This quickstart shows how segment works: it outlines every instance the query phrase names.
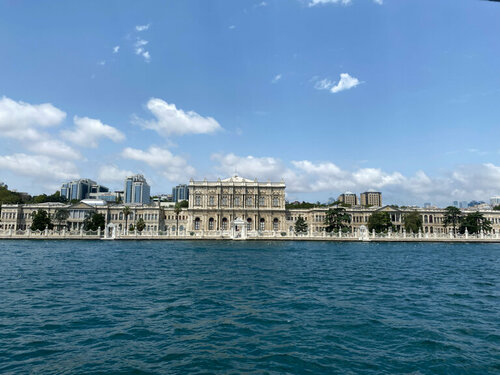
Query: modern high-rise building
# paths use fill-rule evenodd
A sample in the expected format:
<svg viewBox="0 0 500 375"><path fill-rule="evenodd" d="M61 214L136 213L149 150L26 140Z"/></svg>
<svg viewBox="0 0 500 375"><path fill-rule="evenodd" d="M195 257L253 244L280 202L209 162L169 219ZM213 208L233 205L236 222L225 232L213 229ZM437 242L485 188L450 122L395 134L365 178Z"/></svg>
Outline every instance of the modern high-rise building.
<svg viewBox="0 0 500 375"><path fill-rule="evenodd" d="M173 202L177 202L190 199L189 198L189 190L187 185L185 184L181 184L183 185L178 185L172 188L172 192Z"/></svg>
<svg viewBox="0 0 500 375"><path fill-rule="evenodd" d="M379 192L368 191L360 194L360 202L362 206L367 206L382 207L382 194L383 193Z"/></svg>
<svg viewBox="0 0 500 375"><path fill-rule="evenodd" d="M150 204L150 187L146 181L143 175L137 175L128 177L125 179L124 192L124 204Z"/></svg>
<svg viewBox="0 0 500 375"><path fill-rule="evenodd" d="M495 196L490 198L490 205L493 207L500 205L500 196Z"/></svg>
<svg viewBox="0 0 500 375"><path fill-rule="evenodd" d="M341 203L347 204L353 206L355 206L359 204L358 198L356 194L355 193L347 192L343 194L342 194L338 197L338 201Z"/></svg>
<svg viewBox="0 0 500 375"><path fill-rule="evenodd" d="M90 193L108 192L109 190L106 186L98 185L95 181L88 179L79 179L62 184L60 191L61 196L62 196L69 200L77 200L88 199Z"/></svg>

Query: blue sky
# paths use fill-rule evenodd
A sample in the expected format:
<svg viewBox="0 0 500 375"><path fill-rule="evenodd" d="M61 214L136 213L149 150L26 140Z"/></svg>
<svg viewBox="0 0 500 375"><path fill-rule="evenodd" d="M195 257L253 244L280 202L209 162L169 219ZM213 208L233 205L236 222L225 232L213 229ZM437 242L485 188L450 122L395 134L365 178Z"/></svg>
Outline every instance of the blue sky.
<svg viewBox="0 0 500 375"><path fill-rule="evenodd" d="M155 193L169 192L173 185L195 179L224 177L236 171L245 177L286 181L289 199L324 200L348 190L358 192L372 189L382 191L387 203L410 204L428 202L447 204L454 200L486 199L500 193L499 129L500 77L500 4L474 0L382 0L302 0L229 1L203 0L129 2L121 1L0 1L0 180L19 190L32 193L53 192L66 178L90 177L114 189L121 188L123 177L129 173L145 173Z"/></svg>

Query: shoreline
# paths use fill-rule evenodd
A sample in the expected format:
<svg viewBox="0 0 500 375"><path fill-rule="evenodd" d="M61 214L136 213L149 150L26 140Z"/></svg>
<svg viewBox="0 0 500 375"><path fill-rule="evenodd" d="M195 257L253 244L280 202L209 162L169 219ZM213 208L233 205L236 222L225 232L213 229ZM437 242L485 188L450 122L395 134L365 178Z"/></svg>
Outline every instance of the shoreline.
<svg viewBox="0 0 500 375"><path fill-rule="evenodd" d="M332 237L258 237L242 239L224 238L212 236L201 237L201 236L138 236L122 237L110 239L95 235L77 236L46 236L42 235L32 236L18 235L6 236L0 235L0 241L4 240L13 241L19 240L38 241L232 241L237 242L252 241L274 241L278 242L282 241L299 242L338 242L393 243L496 243L500 244L500 239L494 238L397 238L389 238L385 237L364 239L343 237L342 238Z"/></svg>

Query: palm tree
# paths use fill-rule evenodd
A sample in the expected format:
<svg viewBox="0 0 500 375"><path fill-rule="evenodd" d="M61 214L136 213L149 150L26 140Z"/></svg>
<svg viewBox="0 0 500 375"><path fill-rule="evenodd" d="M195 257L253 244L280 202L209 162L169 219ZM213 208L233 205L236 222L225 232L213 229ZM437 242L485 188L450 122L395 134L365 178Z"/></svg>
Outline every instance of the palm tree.
<svg viewBox="0 0 500 375"><path fill-rule="evenodd" d="M456 229L457 225L461 220L461 218L462 214L460 209L456 207L452 206L449 206L445 208L444 218L443 223L446 227L451 224L453 229L453 233L455 236L456 232Z"/></svg>
<svg viewBox="0 0 500 375"><path fill-rule="evenodd" d="M64 208L61 208L56 210L54 217L58 223L58 230L59 230L63 222L67 220L69 216L69 212L68 210Z"/></svg>
<svg viewBox="0 0 500 375"><path fill-rule="evenodd" d="M131 213L132 212L129 206L125 206L122 211L125 217L125 234L129 233L128 232L128 217Z"/></svg>
<svg viewBox="0 0 500 375"><path fill-rule="evenodd" d="M179 218L179 214L182 210L179 203L176 203L174 209L174 211L176 215L176 235L178 236Z"/></svg>

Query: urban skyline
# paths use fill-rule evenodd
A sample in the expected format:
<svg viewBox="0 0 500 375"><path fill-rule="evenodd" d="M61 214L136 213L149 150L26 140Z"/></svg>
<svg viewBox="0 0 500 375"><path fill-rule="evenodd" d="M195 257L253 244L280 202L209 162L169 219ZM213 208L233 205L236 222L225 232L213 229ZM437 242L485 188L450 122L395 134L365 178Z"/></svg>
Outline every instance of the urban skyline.
<svg viewBox="0 0 500 375"><path fill-rule="evenodd" d="M112 188L119 187L127 174L142 173L153 187L152 194L167 192L180 183L237 174L265 181L286 179L289 200L322 201L347 191L384 191L384 200L398 204L449 204L453 201L486 200L500 193L497 107L500 79L496 73L500 54L490 46L497 40L499 6L490 2L420 1L402 2L390 1L246 1L236 2L213 1L201 7L200 1L131 3L121 2L70 4L57 0L49 7L42 3L0 3L0 46L9 58L1 60L2 86L0 93L0 177L13 189L35 193L53 193L62 181L88 177Z"/></svg>

